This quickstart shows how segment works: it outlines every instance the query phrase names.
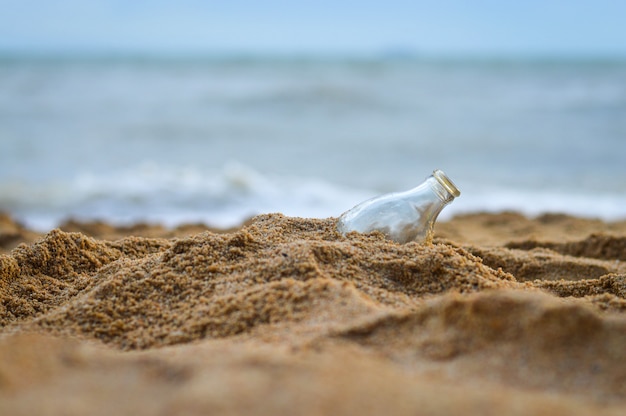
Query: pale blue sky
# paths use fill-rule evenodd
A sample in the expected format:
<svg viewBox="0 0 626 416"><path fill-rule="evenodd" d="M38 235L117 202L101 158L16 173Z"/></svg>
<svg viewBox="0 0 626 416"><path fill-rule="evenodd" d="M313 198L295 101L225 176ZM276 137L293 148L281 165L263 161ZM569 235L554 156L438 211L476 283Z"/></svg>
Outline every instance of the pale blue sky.
<svg viewBox="0 0 626 416"><path fill-rule="evenodd" d="M401 0L373 1L285 0L254 1L232 0L215 1L187 0L0 0L0 50L27 51L134 51L165 52L344 53L375 53L386 50L407 50L430 54L503 54L626 55L626 0L527 0L521 1L473 0L405 1Z"/></svg>

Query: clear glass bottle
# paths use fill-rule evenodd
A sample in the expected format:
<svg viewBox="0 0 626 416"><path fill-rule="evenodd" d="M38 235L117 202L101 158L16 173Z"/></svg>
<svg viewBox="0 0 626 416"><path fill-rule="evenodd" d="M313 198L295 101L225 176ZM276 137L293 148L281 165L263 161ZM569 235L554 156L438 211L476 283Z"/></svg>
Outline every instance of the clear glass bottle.
<svg viewBox="0 0 626 416"><path fill-rule="evenodd" d="M460 196L460 191L442 170L435 170L422 184L408 191L383 195L363 202L342 214L338 219L337 228L340 233L345 234L352 231L367 233L380 230L387 238L403 244L411 241L424 242L431 242L435 222L442 209L456 197Z"/></svg>

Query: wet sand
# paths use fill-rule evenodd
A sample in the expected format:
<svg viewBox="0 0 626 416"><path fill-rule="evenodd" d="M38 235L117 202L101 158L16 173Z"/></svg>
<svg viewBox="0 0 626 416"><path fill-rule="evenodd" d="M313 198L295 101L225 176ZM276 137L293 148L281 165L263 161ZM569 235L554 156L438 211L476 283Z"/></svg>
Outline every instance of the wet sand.
<svg viewBox="0 0 626 416"><path fill-rule="evenodd" d="M173 229L140 224L123 228L106 224L69 222L45 235L34 233L4 216L0 216L0 414L260 414L415 414L438 415L541 414L552 415L623 414L626 409L626 221L612 223L552 214L530 219L516 213L478 214L460 216L437 226L433 245L395 244L378 235L337 235L333 219L302 219L273 214L256 217L237 230L211 230L198 223Z"/></svg>

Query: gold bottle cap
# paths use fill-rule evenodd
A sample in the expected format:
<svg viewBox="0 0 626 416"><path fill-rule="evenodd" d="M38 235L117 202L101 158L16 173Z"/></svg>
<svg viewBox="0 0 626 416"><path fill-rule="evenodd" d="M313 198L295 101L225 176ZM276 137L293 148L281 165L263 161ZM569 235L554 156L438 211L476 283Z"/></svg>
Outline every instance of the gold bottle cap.
<svg viewBox="0 0 626 416"><path fill-rule="evenodd" d="M455 197L460 197L460 190L456 186L443 171L437 169L433 171L432 176L451 194Z"/></svg>

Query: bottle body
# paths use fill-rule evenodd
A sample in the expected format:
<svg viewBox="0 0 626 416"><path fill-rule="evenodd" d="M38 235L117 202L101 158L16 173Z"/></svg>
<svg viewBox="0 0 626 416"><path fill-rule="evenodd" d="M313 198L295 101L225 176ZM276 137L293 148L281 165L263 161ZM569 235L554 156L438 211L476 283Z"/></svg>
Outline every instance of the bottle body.
<svg viewBox="0 0 626 416"><path fill-rule="evenodd" d="M337 230L343 234L354 231L362 233L368 233L376 231L383 233L387 238L403 244L411 241L428 242L432 239L433 228L437 217L443 208L455 198L459 196L460 192L448 177L441 170L436 170L422 184L408 191L388 194L373 198L357 205L340 216L337 225Z"/></svg>

